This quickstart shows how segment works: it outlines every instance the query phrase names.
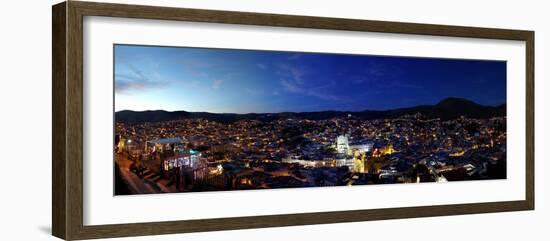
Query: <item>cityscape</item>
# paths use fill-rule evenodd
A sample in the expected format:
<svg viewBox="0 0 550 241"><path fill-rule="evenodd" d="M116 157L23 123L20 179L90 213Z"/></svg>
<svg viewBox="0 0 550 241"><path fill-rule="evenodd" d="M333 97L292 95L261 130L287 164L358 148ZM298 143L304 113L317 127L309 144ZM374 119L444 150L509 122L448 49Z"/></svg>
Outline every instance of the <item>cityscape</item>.
<svg viewBox="0 0 550 241"><path fill-rule="evenodd" d="M501 61L440 59L247 50L237 50L124 45L115 45L115 90L114 167L115 195L317 187L418 183L436 183L506 179L506 63Z"/></svg>

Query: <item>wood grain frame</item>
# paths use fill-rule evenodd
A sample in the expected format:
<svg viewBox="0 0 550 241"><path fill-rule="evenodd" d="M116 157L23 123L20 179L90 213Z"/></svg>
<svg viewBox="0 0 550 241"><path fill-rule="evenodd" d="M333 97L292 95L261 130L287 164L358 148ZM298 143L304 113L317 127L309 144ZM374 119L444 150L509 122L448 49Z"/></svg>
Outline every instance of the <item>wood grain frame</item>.
<svg viewBox="0 0 550 241"><path fill-rule="evenodd" d="M52 117L52 232L54 236L68 240L179 233L239 229L362 221L465 214L528 210L534 210L534 36L534 32L530 31L393 22L255 13L205 10L88 2L68 1L52 6L52 102L53 106ZM83 16L100 16L219 23L307 28L443 36L524 41L526 45L525 55L526 61L526 188L526 200L467 204L428 206L311 213L194 220L88 226L83 224Z"/></svg>

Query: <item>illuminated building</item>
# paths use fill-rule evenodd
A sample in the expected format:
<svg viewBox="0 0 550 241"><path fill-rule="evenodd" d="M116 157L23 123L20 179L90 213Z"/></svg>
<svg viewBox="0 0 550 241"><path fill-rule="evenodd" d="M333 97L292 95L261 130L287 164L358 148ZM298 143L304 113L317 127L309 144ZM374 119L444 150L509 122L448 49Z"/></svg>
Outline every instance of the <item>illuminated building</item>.
<svg viewBox="0 0 550 241"><path fill-rule="evenodd" d="M373 150L374 144L374 142L370 141L363 144L354 144L349 146L349 147L354 154L356 153L361 154L374 151Z"/></svg>
<svg viewBox="0 0 550 241"><path fill-rule="evenodd" d="M192 174L192 179L197 180L204 179L208 172L208 167L206 158L201 158L201 153L196 151L192 151L179 155L168 158L162 161L164 171L171 171L174 169L179 169L180 176L186 172L186 171Z"/></svg>
<svg viewBox="0 0 550 241"><path fill-rule="evenodd" d="M341 167L346 166L350 168L350 170L353 170L354 164L354 159L352 158L348 158L347 156L343 155L338 155L336 158L335 163L337 167Z"/></svg>
<svg viewBox="0 0 550 241"><path fill-rule="evenodd" d="M341 154L345 154L348 155L350 150L349 142L348 140L349 136L347 135L339 135L336 140L337 146L336 144L337 153Z"/></svg>
<svg viewBox="0 0 550 241"><path fill-rule="evenodd" d="M121 153L125 150L126 144L126 139L122 137L121 137L118 143L116 143L117 149L117 153Z"/></svg>
<svg viewBox="0 0 550 241"><path fill-rule="evenodd" d="M397 151L393 148L393 145L389 145L385 147L381 150L381 153L384 155L390 155L394 153L395 152Z"/></svg>
<svg viewBox="0 0 550 241"><path fill-rule="evenodd" d="M464 155L465 151L459 151L461 152L457 152L449 154L449 156L454 157L459 157Z"/></svg>
<svg viewBox="0 0 550 241"><path fill-rule="evenodd" d="M358 173L364 173L365 171L365 156L363 155L362 157L358 157L354 158L353 172Z"/></svg>
<svg viewBox="0 0 550 241"><path fill-rule="evenodd" d="M191 151L188 153L168 158L163 161L164 167L165 170L169 170L175 167L181 167L183 166L188 167L194 169L199 167L201 158L200 160L201 153L199 152Z"/></svg>
<svg viewBox="0 0 550 241"><path fill-rule="evenodd" d="M176 137L174 138L164 138L148 141L146 143L145 147L145 151L147 152L152 151L150 152L156 151L161 152L165 150L183 151L183 141L180 137Z"/></svg>
<svg viewBox="0 0 550 241"><path fill-rule="evenodd" d="M335 165L335 161L331 160L305 160L300 158L296 156L290 156L292 157L284 158L283 157L282 162L291 164L294 163L307 167L330 167Z"/></svg>

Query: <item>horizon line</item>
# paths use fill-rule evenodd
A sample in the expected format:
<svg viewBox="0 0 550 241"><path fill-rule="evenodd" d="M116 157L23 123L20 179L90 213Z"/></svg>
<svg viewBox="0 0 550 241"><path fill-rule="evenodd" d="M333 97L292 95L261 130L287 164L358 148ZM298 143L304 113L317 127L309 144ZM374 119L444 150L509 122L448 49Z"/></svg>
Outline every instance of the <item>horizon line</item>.
<svg viewBox="0 0 550 241"><path fill-rule="evenodd" d="M493 107L495 108L506 104L506 102L500 104L494 105L484 105L468 99L459 97L448 97L441 100L434 104L423 104L411 106L400 107L385 109L377 110L371 109L367 109L355 111L345 110L334 110L328 109L330 110L308 111L292 111L270 112L248 112L244 113L230 112L220 112L198 111L189 111L181 109L179 110L152 109L142 110L132 110L126 109L115 111L113 113L117 113L125 111L140 112L152 112L156 111L173 112L180 112L199 113L222 114L237 114L241 115L254 114L269 114L292 113L303 113L326 112L347 112L356 113L370 111L380 112L400 109L404 109L417 107L422 106L435 106L444 101L450 99L458 99L468 101L481 106L488 107Z"/></svg>

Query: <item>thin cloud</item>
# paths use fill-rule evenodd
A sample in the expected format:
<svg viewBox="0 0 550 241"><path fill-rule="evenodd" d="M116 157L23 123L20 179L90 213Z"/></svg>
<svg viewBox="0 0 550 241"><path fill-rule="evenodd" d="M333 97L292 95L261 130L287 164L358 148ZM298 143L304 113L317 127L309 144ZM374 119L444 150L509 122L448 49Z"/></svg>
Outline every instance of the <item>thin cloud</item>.
<svg viewBox="0 0 550 241"><path fill-rule="evenodd" d="M307 71L303 68L300 68L288 65L281 65L282 72L281 73L291 78L295 81L300 84L304 84L304 78L303 78Z"/></svg>
<svg viewBox="0 0 550 241"><path fill-rule="evenodd" d="M125 64L128 68L129 72L128 74L115 74L115 92L121 94L132 94L136 92L141 92L147 90L155 89L160 88L167 85L169 82L157 80L153 80L146 74L141 71L130 64ZM158 74L151 74L155 76L158 76Z"/></svg>
<svg viewBox="0 0 550 241"><path fill-rule="evenodd" d="M259 63L255 65L257 66L257 67L263 70L267 69L267 66L263 64Z"/></svg>
<svg viewBox="0 0 550 241"><path fill-rule="evenodd" d="M300 94L306 96L314 97L325 100L339 101L342 100L342 99L334 95L327 93L321 90L330 88L330 86L323 86L312 88L303 87L296 83L292 81L287 80L283 80L282 79L281 84L286 91L291 93Z"/></svg>
<svg viewBox="0 0 550 241"><path fill-rule="evenodd" d="M224 81L222 80L214 80L211 87L213 88L211 89L219 89L222 85Z"/></svg>
<svg viewBox="0 0 550 241"><path fill-rule="evenodd" d="M314 97L325 100L338 101L343 100L335 95L329 93L325 90L334 88L336 84L335 82L332 82L327 85L319 86L306 86L305 82L305 78L307 71L303 68L298 67L289 65L281 65L280 68L279 74L284 77L280 83L284 90L291 93L298 94L311 97ZM312 83L312 80L307 82Z"/></svg>

